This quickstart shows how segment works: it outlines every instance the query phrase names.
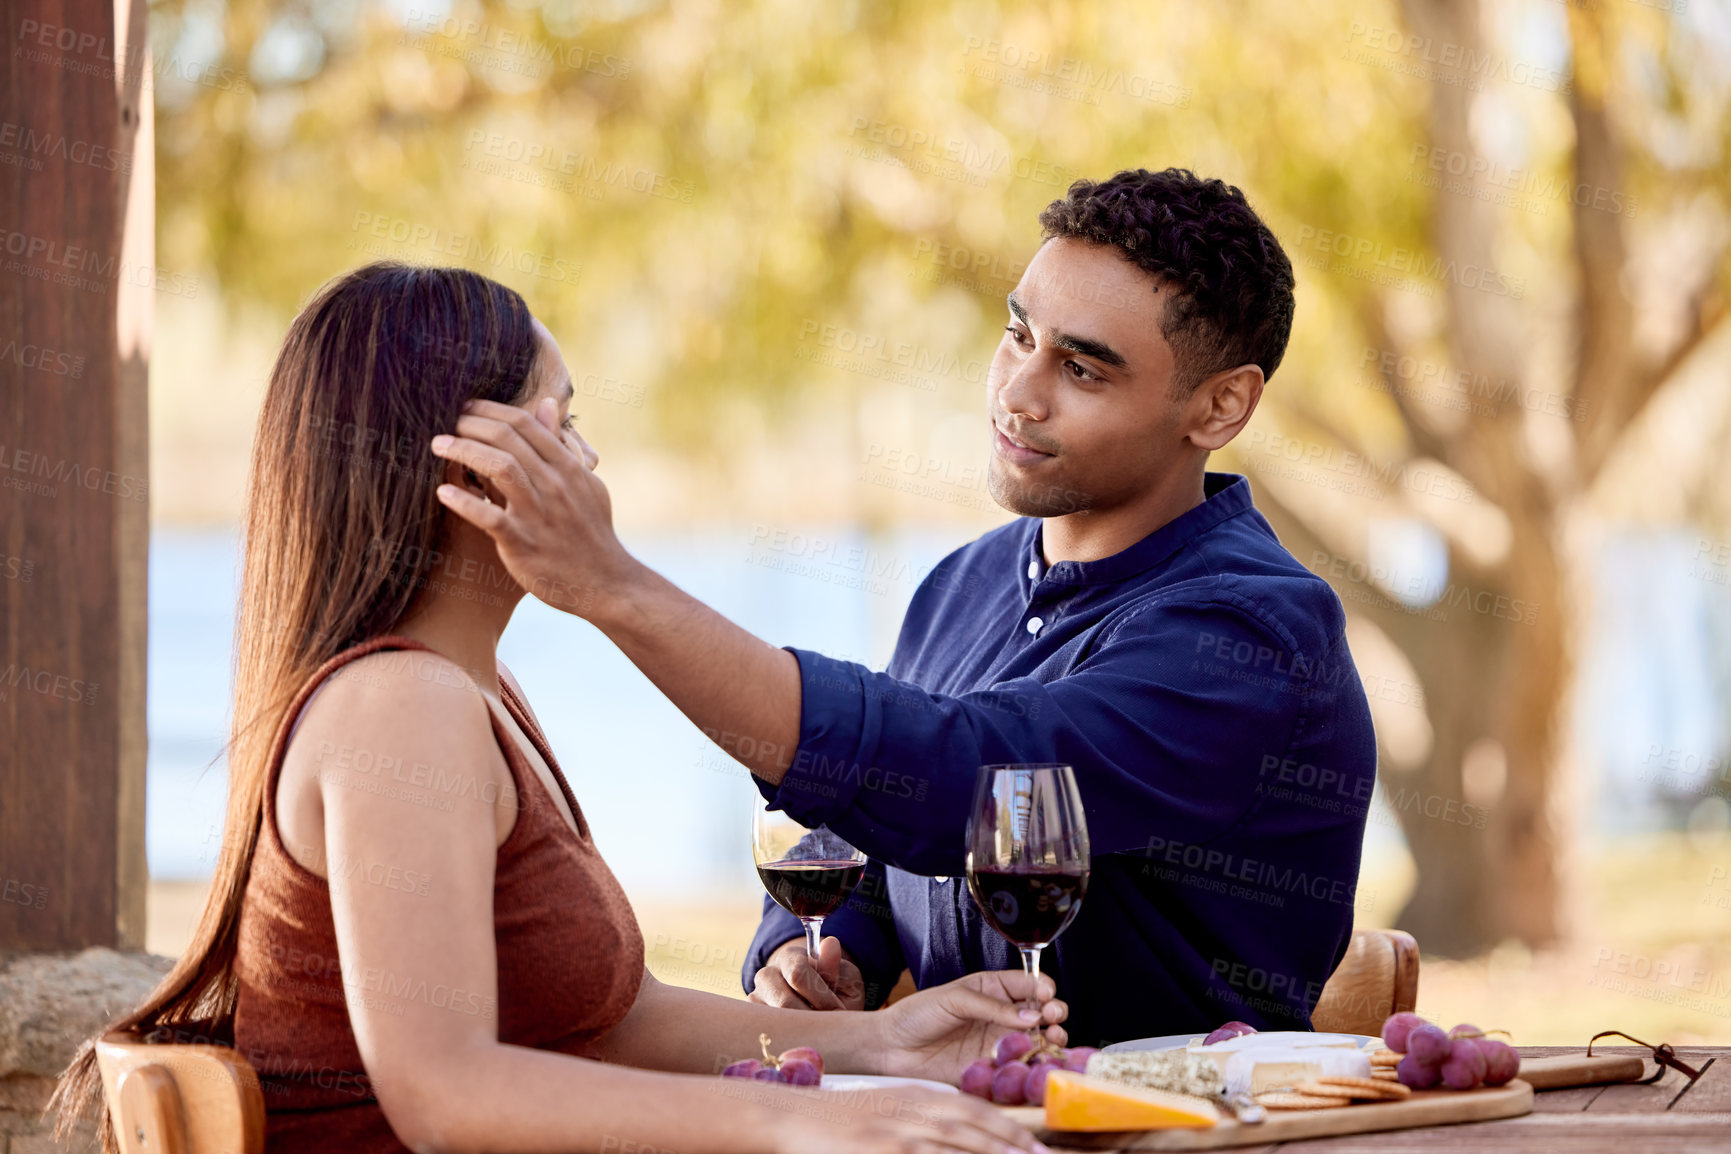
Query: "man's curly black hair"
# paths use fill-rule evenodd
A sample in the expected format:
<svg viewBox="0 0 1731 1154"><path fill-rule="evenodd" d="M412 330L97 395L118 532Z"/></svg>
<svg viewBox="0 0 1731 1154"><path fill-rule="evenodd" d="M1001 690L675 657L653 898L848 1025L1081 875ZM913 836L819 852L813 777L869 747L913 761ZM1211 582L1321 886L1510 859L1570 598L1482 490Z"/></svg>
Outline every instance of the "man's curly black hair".
<svg viewBox="0 0 1731 1154"><path fill-rule="evenodd" d="M1217 179L1203 180L1187 169L1169 168L1162 171L1124 170L1101 182L1078 180L1063 199L1052 202L1039 216L1045 238L1070 238L1112 247L1156 279L1156 292L1165 297L1161 328L1175 358L1174 389L1184 397L1212 373L1254 363L1270 378L1284 355L1294 315L1294 273L1290 262L1274 235L1250 207L1242 191Z"/></svg>

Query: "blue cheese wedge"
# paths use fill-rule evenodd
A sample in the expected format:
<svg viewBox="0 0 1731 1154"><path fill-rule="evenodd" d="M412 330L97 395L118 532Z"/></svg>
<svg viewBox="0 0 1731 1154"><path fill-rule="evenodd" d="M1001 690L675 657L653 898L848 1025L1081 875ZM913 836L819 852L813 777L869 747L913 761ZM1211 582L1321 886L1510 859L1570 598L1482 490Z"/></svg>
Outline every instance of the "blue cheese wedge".
<svg viewBox="0 0 1731 1154"><path fill-rule="evenodd" d="M1210 1098L1220 1094L1223 1084L1222 1072L1214 1062L1182 1049L1160 1051L1145 1051L1095 1054L1089 1058L1086 1070L1087 1075L1126 1085Z"/></svg>

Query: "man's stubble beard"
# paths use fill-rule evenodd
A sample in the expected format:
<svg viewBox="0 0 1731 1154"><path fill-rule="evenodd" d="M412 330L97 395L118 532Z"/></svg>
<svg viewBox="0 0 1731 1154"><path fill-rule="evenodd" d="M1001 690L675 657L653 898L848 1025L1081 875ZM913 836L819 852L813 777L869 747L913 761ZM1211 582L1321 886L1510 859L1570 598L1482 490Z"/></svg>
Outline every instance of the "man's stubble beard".
<svg viewBox="0 0 1731 1154"><path fill-rule="evenodd" d="M1012 479L1007 466L995 457L988 467L988 491L995 502L1007 510L1020 516L1047 518L1088 511L1093 503L1089 496L1061 485L1036 483L1025 484Z"/></svg>

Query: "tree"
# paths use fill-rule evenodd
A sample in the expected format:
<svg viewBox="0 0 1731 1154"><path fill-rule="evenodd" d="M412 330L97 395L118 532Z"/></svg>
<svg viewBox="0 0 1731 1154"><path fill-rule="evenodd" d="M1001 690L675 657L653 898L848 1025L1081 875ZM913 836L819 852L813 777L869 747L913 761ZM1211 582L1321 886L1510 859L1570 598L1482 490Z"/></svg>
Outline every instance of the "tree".
<svg viewBox="0 0 1731 1154"><path fill-rule="evenodd" d="M1488 830L1428 816L1421 806L1398 812L1418 868L1417 890L1399 921L1431 952L1470 954L1512 936L1534 946L1552 943L1564 933L1561 864L1567 817L1558 802L1559 756L1579 615L1577 569L1591 560L1570 549L1570 531L1623 438L1653 398L1723 322L1726 272L1724 241L1709 242L1664 285L1672 299L1631 300L1632 225L1655 200L1672 213L1702 191L1723 192L1723 171L1663 166L1651 153L1631 158L1628 130L1639 121L1640 93L1631 92L1614 44L1652 39L1655 29L1593 5L1567 7L1573 77L1561 99L1573 130L1571 170L1562 186L1570 227L1543 249L1543 258L1566 268L1568 356L1555 361L1561 377L1545 378L1543 299L1485 290L1479 272L1506 264L1508 217L1480 195L1489 184L1438 189L1429 207L1428 246L1443 270L1446 317L1432 347L1391 325L1388 294L1360 293L1355 313L1404 434L1405 450L1395 469L1438 462L1463 478L1508 520L1501 542L1453 538L1448 549L1449 584L1415 601L1455 607L1439 622L1397 597L1365 596L1364 553L1307 524L1304 508L1284 504L1278 523L1290 545L1350 556L1340 590L1395 640L1421 676L1434 742L1408 781L1418 798L1476 796L1488 801ZM1433 68L1424 140L1445 173L1472 169L1485 153L1474 132L1476 87L1461 78L1508 70L1507 47L1487 43L1478 0L1406 0L1403 7L1419 60L1459 62ZM1549 460L1528 445L1535 411L1547 408L1568 437ZM1426 404L1414 375L1455 382L1447 392L1470 401L1463 413ZM1662 342L1641 345L1638 305L1675 320ZM1335 442L1365 452L1338 423L1318 420ZM1550 185L1515 178L1512 187L1550 196ZM1444 374L1406 373L1402 366L1441 363ZM1673 197L1652 195L1674 179Z"/></svg>
<svg viewBox="0 0 1731 1154"><path fill-rule="evenodd" d="M887 411L910 440L978 417L978 382L955 367L990 355L1008 289L1039 238L1035 215L1076 176L1177 163L1240 185L1286 244L1299 270L1298 328L1250 435L1224 459L1255 474L1257 496L1295 553L1333 578L1350 612L1381 627L1417 670L1433 740L1414 768L1385 748L1385 779L1424 805L1399 813L1420 877L1402 921L1431 953L1466 954L1512 935L1538 945L1560 934L1559 731L1579 617L1571 534L1631 424L1721 324L1728 275L1724 241L1725 47L1655 6L1406 0L1404 8L1348 2L1086 3L803 5L769 1L624 5L605 19L570 1L457 3L448 18L229 0L213 32L211 8L167 0L152 8L159 55L204 48L203 67L159 78L160 259L166 268L211 270L227 302L289 311L330 274L375 255L469 264L520 287L581 368L597 364L650 392L640 439L706 462L706 497L753 466L739 438L814 411L853 433L827 471L788 488L834 487L836 513L879 525L906 511L856 479L865 422ZM1395 507L1447 541L1448 582L1425 589L1367 563L1372 518ZM932 367L929 392L814 357L828 325ZM1270 430L1330 462L1314 486L1271 451ZM1430 799L1483 805L1487 829L1422 815ZM1686 259L1663 278L1629 276L1681 236ZM1425 490L1436 483L1471 499L1451 502Z"/></svg>

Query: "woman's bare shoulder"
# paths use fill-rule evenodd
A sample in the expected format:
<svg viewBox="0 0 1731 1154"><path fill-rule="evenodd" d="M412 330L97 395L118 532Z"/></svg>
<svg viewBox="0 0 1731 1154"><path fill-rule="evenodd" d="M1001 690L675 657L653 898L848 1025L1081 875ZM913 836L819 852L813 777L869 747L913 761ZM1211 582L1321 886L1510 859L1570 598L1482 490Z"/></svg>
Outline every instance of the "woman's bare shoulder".
<svg viewBox="0 0 1731 1154"><path fill-rule="evenodd" d="M534 709L526 693L516 678L503 662L499 661L496 666L501 682L511 690L515 697L536 727L544 730Z"/></svg>
<svg viewBox="0 0 1731 1154"><path fill-rule="evenodd" d="M492 743L488 707L482 691L461 667L439 655L422 650L379 651L353 661L331 674L303 718L302 729L315 732L336 727L353 736L418 749L462 748Z"/></svg>
<svg viewBox="0 0 1731 1154"><path fill-rule="evenodd" d="M515 820L515 787L493 731L488 706L481 690L458 665L426 651L377 652L349 663L331 675L305 711L287 752L277 794L278 824L283 841L300 863L320 874L329 806L378 810L391 825L410 815L395 805L380 808L381 800L407 803L417 811L414 816L462 821L484 816L494 824L497 842L502 844Z"/></svg>

